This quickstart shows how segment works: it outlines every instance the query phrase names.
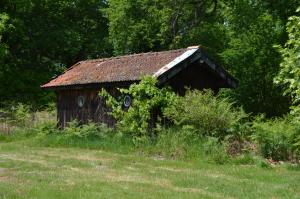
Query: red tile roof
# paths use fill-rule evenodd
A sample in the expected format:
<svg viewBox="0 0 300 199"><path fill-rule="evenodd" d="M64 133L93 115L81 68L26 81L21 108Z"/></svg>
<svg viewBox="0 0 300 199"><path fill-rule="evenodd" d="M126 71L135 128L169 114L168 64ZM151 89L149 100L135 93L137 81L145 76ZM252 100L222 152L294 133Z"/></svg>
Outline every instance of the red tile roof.
<svg viewBox="0 0 300 199"><path fill-rule="evenodd" d="M66 71L65 73L52 80L46 84L41 87L46 88L66 86L87 84L100 83L114 82L127 81L133 81L140 80L143 76L148 75L153 75L160 69L172 61L179 56L191 49L192 48L187 48L183 49L167 51L136 54L116 57L83 61L79 62Z"/></svg>

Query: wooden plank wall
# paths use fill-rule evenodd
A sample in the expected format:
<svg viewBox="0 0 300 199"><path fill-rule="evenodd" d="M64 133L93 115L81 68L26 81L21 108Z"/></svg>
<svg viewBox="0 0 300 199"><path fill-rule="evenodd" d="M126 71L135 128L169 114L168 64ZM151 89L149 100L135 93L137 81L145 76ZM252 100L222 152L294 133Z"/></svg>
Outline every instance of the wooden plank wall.
<svg viewBox="0 0 300 199"><path fill-rule="evenodd" d="M108 114L109 109L105 105L105 101L98 95L100 88L98 89L77 89L61 90L57 91L57 108L58 126L65 127L67 123L71 121L76 119L80 123L86 123L89 121L100 123L105 123L112 128L115 124L115 121L113 117ZM78 96L83 96L85 100L83 107L78 106ZM114 95L116 93L115 89L111 89L107 91Z"/></svg>

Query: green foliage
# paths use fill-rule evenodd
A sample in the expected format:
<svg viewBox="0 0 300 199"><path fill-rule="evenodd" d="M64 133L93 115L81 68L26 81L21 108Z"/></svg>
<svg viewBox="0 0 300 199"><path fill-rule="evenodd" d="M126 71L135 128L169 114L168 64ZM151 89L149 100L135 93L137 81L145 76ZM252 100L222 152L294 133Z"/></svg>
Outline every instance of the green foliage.
<svg viewBox="0 0 300 199"><path fill-rule="evenodd" d="M182 128L178 128L174 127L160 129L156 139L150 145L147 150L153 154L160 155L164 157L169 157L173 159L180 159L184 158L197 159L201 155L200 144L201 140L196 135L194 126L183 126Z"/></svg>
<svg viewBox="0 0 300 199"><path fill-rule="evenodd" d="M163 0L151 1L147 0L135 1L128 1L112 0L105 11L108 15L110 40L114 48L115 54L123 54L139 52L163 50L172 48L176 48L199 44L206 46L211 55L222 60L225 65L240 81L240 85L237 90L226 93L239 105L243 107L247 113L264 113L269 117L280 116L288 112L290 104L290 98L282 96L283 89L273 84L273 79L278 72L281 59L278 52L273 48L273 44L281 44L286 40L284 26L288 16L294 13L293 9L298 4L297 0L276 1L278 2L257 0L252 1L246 0L214 1L177 1ZM276 109L272 108L276 105Z"/></svg>
<svg viewBox="0 0 300 199"><path fill-rule="evenodd" d="M273 48L273 44L280 43L284 34L284 26L281 20L275 14L273 15L264 7L266 2L260 1L239 0L229 6L226 16L227 20L230 39L228 46L221 54L223 62L227 65L232 74L239 79L239 88L228 91L227 95L240 106L242 106L247 113L264 113L269 117L280 116L288 111L289 104L289 98L282 96L283 90L279 87L273 84L273 78L278 74L279 66L281 60L278 52Z"/></svg>
<svg viewBox="0 0 300 199"><path fill-rule="evenodd" d="M7 123L7 125L23 127L27 127L31 124L32 120L32 117L33 113L30 106L25 104L19 103L12 103L12 104L8 106L4 109L0 110L1 115L0 116L0 122Z"/></svg>
<svg viewBox="0 0 300 199"><path fill-rule="evenodd" d="M233 163L240 165L253 165L258 162L259 159L252 154L250 153L245 153L243 154L242 154L238 156L233 159Z"/></svg>
<svg viewBox="0 0 300 199"><path fill-rule="evenodd" d="M164 112L164 109L170 106L175 100L176 102L177 95L168 88L160 88L156 87L157 81L154 77L144 77L139 84L134 84L129 87L129 89L120 89L120 93L123 95L130 95L132 98L132 104L127 111L123 106L123 100L119 101L109 94L107 91L104 90L99 94L106 99L106 104L113 109L111 113L117 121L117 126L119 130L125 133L132 135L136 143L142 142L146 141L147 137L150 135L149 130L149 122L156 118L151 118L151 115L157 113Z"/></svg>
<svg viewBox="0 0 300 199"><path fill-rule="evenodd" d="M100 124L90 123L81 125L75 120L71 122L63 129L58 128L56 123L52 122L41 123L32 128L32 132L33 131L37 132L40 135L59 135L64 138L72 140L73 139L89 140L90 139L101 139L112 134L113 130L112 129L107 127L108 126L104 124Z"/></svg>
<svg viewBox="0 0 300 199"><path fill-rule="evenodd" d="M286 90L285 94L291 94L295 107L293 107L296 112L300 110L299 106L300 102L300 18L299 14L300 10L300 6L297 11L298 15L290 17L287 26L287 32L289 38L284 47L277 46L283 58L283 60L280 65L280 71L278 75L275 80L275 83L285 86Z"/></svg>
<svg viewBox="0 0 300 199"><path fill-rule="evenodd" d="M73 121L68 124L66 128L59 132L60 133L64 136L72 138L89 139L93 138L96 139L100 139L112 133L112 129L108 128L105 124L98 124L92 123L80 125L75 121Z"/></svg>
<svg viewBox="0 0 300 199"><path fill-rule="evenodd" d="M3 13L0 13L0 62L2 65L4 57L7 53L7 45L2 41L3 39L2 40L3 35L2 37L3 32L7 29L7 22L9 18L7 14ZM1 70L0 72L1 74Z"/></svg>
<svg viewBox="0 0 300 199"><path fill-rule="evenodd" d="M300 139L300 125L298 121L295 121L291 118L279 119L264 121L259 117L253 124L253 128L255 132L253 135L254 140L258 143L262 156L266 158L270 158L277 161L280 160L298 160L300 153L299 137Z"/></svg>
<svg viewBox="0 0 300 199"><path fill-rule="evenodd" d="M30 105L19 103L11 102L11 104L7 105L6 105L5 109L1 110L2 115L0 115L0 121L1 119L5 122L9 123L10 125L22 127L30 127L40 123L52 121L56 121L56 109L52 106L54 105L48 105L46 110L41 111L37 111L33 110L32 106Z"/></svg>
<svg viewBox="0 0 300 199"><path fill-rule="evenodd" d="M192 125L186 125L155 128L156 136L150 139L144 134L141 138L135 133L126 134L123 129L111 129L103 124L96 124L92 123L80 125L75 121L69 123L67 127L63 129L57 128L57 123L52 121L39 123L33 126L17 126L10 135L0 135L0 142L10 142L17 141L28 142L35 145L55 147L59 146L100 149L106 149L125 152L133 151L163 158L182 159L207 161L219 164L223 164L227 163L252 165L260 162L259 154L264 158L272 159L274 161L292 161L297 162L300 156L300 122L291 118L264 121L257 119L252 125L246 124L246 129L242 123L240 127L233 127L236 129L228 131L225 139L221 139L214 134L213 136L205 135L199 136L199 130ZM249 139L249 135L253 138L254 143ZM248 131L251 126L251 135ZM19 114L22 119L24 114ZM27 111L18 111L22 113Z"/></svg>
<svg viewBox="0 0 300 199"><path fill-rule="evenodd" d="M103 150L91 150L76 148L68 148L58 147L54 148L29 146L19 142L0 144L1 190L0 196L4 199L19 199L40 198L51 199L66 198L79 199L86 198L90 199L109 198L135 199L144 198L158 199L163 198L172 198L176 199L187 198L191 199L208 198L279 198L284 199L299 198L299 183L300 179L299 166L294 166L293 170L288 168L284 165L279 165L267 170L254 166L226 165L219 165L208 163L204 160L195 161L185 160L172 160L154 157L142 157L140 153L125 154L121 151Z"/></svg>
<svg viewBox="0 0 300 199"><path fill-rule="evenodd" d="M290 105L288 97L282 97L282 89L273 85L273 78L278 73L280 60L279 54L272 46L276 44L284 44L287 38L284 26L289 16L294 15L295 6L299 5L297 0L274 1L268 0L230 0L226 1L220 0L154 0L144 0L132 1L112 0L108 1L96 0L79 0L73 1L65 0L55 1L37 0L19 1L2 0L1 4L0 25L0 85L0 103L4 104L12 100L30 104L34 107L44 107L49 101L54 100L53 93L42 91L39 86L60 73L79 60L109 56L113 54L124 54L140 52L165 50L201 44L214 57L222 61L226 68L240 80L240 87L235 91L228 94L238 105L242 105L246 112L265 113L269 116L277 116L287 112ZM272 108L276 105L276 109Z"/></svg>
<svg viewBox="0 0 300 199"><path fill-rule="evenodd" d="M123 136L123 134L117 133L112 129L107 127L105 124L97 124L91 123L83 125L79 125L77 121L70 122L66 128L62 129L57 127L57 123L52 121L42 122L34 126L28 127L24 126L14 128L12 133L8 135L0 134L0 142L16 142L16 141L25 143L29 145L39 146L46 147L72 147L94 149L104 149L108 150L122 153L126 153L132 150L133 144L130 137Z"/></svg>
<svg viewBox="0 0 300 199"><path fill-rule="evenodd" d="M189 90L184 97L180 97L173 106L170 106L164 111L164 115L179 125L191 125L195 127L199 135L214 136L220 138L224 138L227 134L226 132L232 127L238 123L239 121L247 116L242 110L235 110L230 102L226 99L218 98L214 95L212 91L191 91Z"/></svg>
<svg viewBox="0 0 300 199"><path fill-rule="evenodd" d="M153 51L178 47L184 47L198 43L212 47L216 47L218 49L210 48L216 51L224 47L224 43L223 39L224 28L218 24L223 22L217 17L219 9L223 6L216 1L208 1L202 0L198 1L188 0L181 0L177 1L169 0L144 0L134 1L110 0L108 8L104 11L108 14L109 24L109 31L110 39L113 45L115 54L128 54L126 53ZM214 42L215 39L221 42Z"/></svg>
<svg viewBox="0 0 300 199"><path fill-rule="evenodd" d="M141 151L147 146L158 153L174 158L190 156L197 157L204 153L220 163L228 162L229 155L242 155L236 157L235 162L239 164L253 164L252 156L255 151L255 146L248 137L253 137L263 157L279 160L293 160L299 158L300 148L299 118L287 118L263 121L259 119L252 124L244 112L232 107L241 105L247 113L262 113L269 117L283 115L289 111L291 97L294 103L294 111L298 114L300 95L299 42L300 34L300 17L294 10L300 3L296 0L227 0L208 1L180 0L113 0L107 1L97 0L23 1L2 0L0 7L0 105L7 107L14 103L14 109L6 109L1 116L8 116L8 124L14 126L12 136L21 135L19 139L38 135L47 139L41 139L50 145L85 146L99 148L106 145L110 147L122 146L122 142L131 146L133 136L135 145L139 144ZM178 97L168 88L156 88L156 81L148 76L139 84L134 84L128 89L120 89L121 100L115 98L105 91L100 94L106 98L108 106L112 108L111 114L118 120L117 134L103 125L91 124L80 126L74 121L66 129L58 130L54 122L32 124L38 115L31 111L42 106L55 115L53 105L47 105L54 96L43 91L38 87L79 60L129 53L164 50L189 46L198 44L205 46L212 56L219 58L230 72L239 79L240 85L236 90L224 91L225 96L234 102L234 106L229 100L214 96L211 92L189 91L186 97ZM156 127L151 132L149 127L154 127L151 119L155 113L170 119L177 125L166 130L158 116ZM133 99L132 106L127 110L123 109L123 95L130 95ZM279 52L274 48L274 44L278 44ZM269 165L262 160L261 165ZM287 96L282 97L285 89ZM0 137L5 140L15 139ZM20 101L30 105L19 104Z"/></svg>
<svg viewBox="0 0 300 199"><path fill-rule="evenodd" d="M270 169L271 167L271 166L266 160L262 160L258 162L258 166L262 167L260 168Z"/></svg>
<svg viewBox="0 0 300 199"><path fill-rule="evenodd" d="M160 158L166 158L187 160L200 161L202 162L205 161L221 164L229 163L233 160L227 152L226 149L226 145L220 142L217 138L213 137L200 137L197 135L197 131L194 127L189 125L186 125L180 128L172 126L172 127L165 128L161 128L156 138L150 142L144 143L135 149L146 154Z"/></svg>
<svg viewBox="0 0 300 199"><path fill-rule="evenodd" d="M219 164L223 164L229 161L229 156L226 151L226 147L220 143L220 141L215 137L207 137L203 147L205 154L209 156L210 159Z"/></svg>
<svg viewBox="0 0 300 199"><path fill-rule="evenodd" d="M0 102L13 100L19 102L31 103L35 107L42 107L52 100L54 95L49 92L42 91L39 86L63 72L67 66L68 67L80 60L91 58L95 58L112 55L108 41L108 31L107 20L99 10L107 6L107 3L101 0L81 0L71 1L67 0L51 1L45 0L35 1L37 0L18 1L2 0L0 11L6 13L9 17L7 22L9 25L4 30L2 40L6 45L9 51L5 57L5 62L0 65Z"/></svg>
<svg viewBox="0 0 300 199"><path fill-rule="evenodd" d="M12 108L12 118L15 122L16 124L20 126L24 126L28 125L29 122L30 124L31 114L30 108L29 106L24 104L19 103L16 105L17 106Z"/></svg>

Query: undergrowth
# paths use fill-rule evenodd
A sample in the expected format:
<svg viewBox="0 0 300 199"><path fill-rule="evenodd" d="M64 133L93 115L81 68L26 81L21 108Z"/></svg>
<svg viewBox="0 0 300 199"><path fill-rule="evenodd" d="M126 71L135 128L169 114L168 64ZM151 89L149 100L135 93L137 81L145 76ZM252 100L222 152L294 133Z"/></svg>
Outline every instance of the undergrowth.
<svg viewBox="0 0 300 199"><path fill-rule="evenodd" d="M107 150L125 153L131 152L163 158L178 159L185 159L201 161L208 161L220 164L232 163L237 164L257 164L263 167L270 163L274 164L284 160L299 164L300 150L300 122L293 116L270 120L259 117L252 119L240 108L236 108L227 100L214 95L211 91L196 91L188 90L184 97L177 96L170 88L160 88L156 87L157 80L147 77L139 84L134 84L128 89L120 89L121 94L129 95L133 97L131 106L127 109L122 108L122 102L109 95L104 89L100 96L107 98L107 104L111 106L113 117L118 115L116 129L111 129L103 124L96 124L92 123L80 125L75 121L71 122L63 129L58 128L55 121L41 121L34 125L26 125L30 116L29 109L20 105L12 114L13 121L19 121L9 136L0 135L0 142L22 141L32 145L52 147L74 147ZM155 126L149 126L153 119L157 120ZM158 114L156 118L151 117L154 111Z"/></svg>
<svg viewBox="0 0 300 199"><path fill-rule="evenodd" d="M121 153L134 153L141 154L145 156L149 156L166 159L177 159L193 161L203 161L220 164L234 163L237 164L254 164L254 161L249 156L247 161L243 160L237 161L237 159L241 159L241 156L234 157L227 153L226 144L222 142L218 139L213 137L200 137L194 132L196 131L193 126L186 125L181 128L177 127L165 128L160 129L160 134L154 139L149 138L142 144L136 145L128 134L121 133L111 129L103 124L96 124L92 123L83 125L78 125L77 121L73 121L64 129L59 129L54 122L43 123L32 128L18 128L14 133L9 136L0 137L0 142L22 142L26 145L40 147L66 147L104 150Z"/></svg>

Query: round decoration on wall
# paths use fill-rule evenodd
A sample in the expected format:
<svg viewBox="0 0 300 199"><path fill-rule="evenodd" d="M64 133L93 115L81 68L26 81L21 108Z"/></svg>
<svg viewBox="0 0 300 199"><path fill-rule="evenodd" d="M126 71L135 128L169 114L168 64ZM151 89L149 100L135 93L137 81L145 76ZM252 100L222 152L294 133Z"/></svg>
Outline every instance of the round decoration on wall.
<svg viewBox="0 0 300 199"><path fill-rule="evenodd" d="M130 107L132 100L130 96L128 95L127 94L124 98L124 103L123 103L125 108L126 108Z"/></svg>
<svg viewBox="0 0 300 199"><path fill-rule="evenodd" d="M85 97L83 96L79 96L77 100L78 105L81 109L84 105L85 103Z"/></svg>

